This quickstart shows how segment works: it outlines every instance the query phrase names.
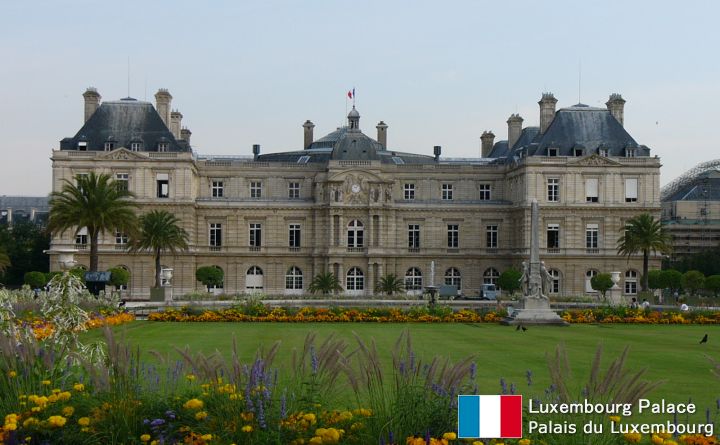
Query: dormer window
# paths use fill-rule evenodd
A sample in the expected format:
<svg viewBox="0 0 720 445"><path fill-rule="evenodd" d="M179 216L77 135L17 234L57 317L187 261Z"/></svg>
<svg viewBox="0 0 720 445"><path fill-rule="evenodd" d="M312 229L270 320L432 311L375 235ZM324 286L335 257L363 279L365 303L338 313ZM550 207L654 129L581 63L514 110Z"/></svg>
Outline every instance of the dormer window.
<svg viewBox="0 0 720 445"><path fill-rule="evenodd" d="M158 151L161 152L167 152L168 150L169 144L166 142L159 142L158 145Z"/></svg>
<svg viewBox="0 0 720 445"><path fill-rule="evenodd" d="M548 147L547 150L547 156L551 157L555 157L558 156L558 148L552 148Z"/></svg>
<svg viewBox="0 0 720 445"><path fill-rule="evenodd" d="M85 141L80 141L82 142L78 142L78 150L81 151L87 151L87 142Z"/></svg>
<svg viewBox="0 0 720 445"><path fill-rule="evenodd" d="M583 149L579 148L574 148L573 151L573 156L578 157L584 156L583 155Z"/></svg>
<svg viewBox="0 0 720 445"><path fill-rule="evenodd" d="M631 158L637 157L636 156L636 149L634 148L626 148L626 157Z"/></svg>
<svg viewBox="0 0 720 445"><path fill-rule="evenodd" d="M600 148L598 152L601 157L608 157L608 149L604 148Z"/></svg>
<svg viewBox="0 0 720 445"><path fill-rule="evenodd" d="M110 151L114 149L115 147L115 143L111 141L108 141L104 143L104 150L106 151Z"/></svg>
<svg viewBox="0 0 720 445"><path fill-rule="evenodd" d="M142 148L142 142L140 141L134 141L130 143L131 152L132 151L140 151Z"/></svg>

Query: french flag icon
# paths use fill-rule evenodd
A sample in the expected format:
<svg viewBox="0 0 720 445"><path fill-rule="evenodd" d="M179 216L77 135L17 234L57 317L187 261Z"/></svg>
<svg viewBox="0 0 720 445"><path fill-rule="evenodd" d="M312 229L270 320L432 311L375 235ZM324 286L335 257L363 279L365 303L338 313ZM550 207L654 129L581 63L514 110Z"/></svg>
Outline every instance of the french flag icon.
<svg viewBox="0 0 720 445"><path fill-rule="evenodd" d="M522 395L458 395L458 438L522 438Z"/></svg>

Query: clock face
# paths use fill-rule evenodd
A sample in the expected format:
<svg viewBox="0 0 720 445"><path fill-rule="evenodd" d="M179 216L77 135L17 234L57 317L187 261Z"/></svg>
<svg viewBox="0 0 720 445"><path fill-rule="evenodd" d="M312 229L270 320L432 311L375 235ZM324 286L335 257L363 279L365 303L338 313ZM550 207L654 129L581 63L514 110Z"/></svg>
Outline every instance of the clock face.
<svg viewBox="0 0 720 445"><path fill-rule="evenodd" d="M356 184L353 184L351 188L351 189L353 193L357 193L360 192L360 185Z"/></svg>

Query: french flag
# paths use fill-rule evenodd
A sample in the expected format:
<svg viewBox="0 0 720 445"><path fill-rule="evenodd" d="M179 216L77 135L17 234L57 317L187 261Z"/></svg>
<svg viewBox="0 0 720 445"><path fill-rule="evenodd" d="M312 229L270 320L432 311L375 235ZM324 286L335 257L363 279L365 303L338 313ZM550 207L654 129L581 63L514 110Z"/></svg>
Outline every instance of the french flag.
<svg viewBox="0 0 720 445"><path fill-rule="evenodd" d="M458 438L522 438L522 395L458 395Z"/></svg>

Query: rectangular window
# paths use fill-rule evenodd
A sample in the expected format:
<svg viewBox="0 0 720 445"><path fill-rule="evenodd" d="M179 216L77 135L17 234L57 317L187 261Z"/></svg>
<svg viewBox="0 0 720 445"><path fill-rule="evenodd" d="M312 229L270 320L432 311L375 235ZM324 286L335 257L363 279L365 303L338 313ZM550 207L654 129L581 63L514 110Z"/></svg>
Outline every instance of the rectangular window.
<svg viewBox="0 0 720 445"><path fill-rule="evenodd" d="M559 224L547 224L547 249L556 249L560 247L559 228Z"/></svg>
<svg viewBox="0 0 720 445"><path fill-rule="evenodd" d="M447 248L459 248L459 225L455 224L447 224Z"/></svg>
<svg viewBox="0 0 720 445"><path fill-rule="evenodd" d="M215 198L219 198L224 196L224 182L219 180L215 180L211 181L211 196Z"/></svg>
<svg viewBox="0 0 720 445"><path fill-rule="evenodd" d="M167 142L161 142L159 143L158 144L158 151L161 152L167 152L169 146Z"/></svg>
<svg viewBox="0 0 720 445"><path fill-rule="evenodd" d="M261 247L262 237L262 225L259 223L250 223L249 243L250 247L253 247L257 248Z"/></svg>
<svg viewBox="0 0 720 445"><path fill-rule="evenodd" d="M86 227L82 227L78 232L76 235L75 241L76 247L83 249L86 247L88 240L88 232Z"/></svg>
<svg viewBox="0 0 720 445"><path fill-rule="evenodd" d="M625 181L625 202L637 202L638 194L638 178L626 178Z"/></svg>
<svg viewBox="0 0 720 445"><path fill-rule="evenodd" d="M479 187L479 194L480 192L479 199L482 200L491 200L491 188L490 184L480 184Z"/></svg>
<svg viewBox="0 0 720 445"><path fill-rule="evenodd" d="M131 151L140 151L142 148L142 142L131 142Z"/></svg>
<svg viewBox="0 0 720 445"><path fill-rule="evenodd" d="M547 155L551 157L555 157L558 156L558 148L548 148L547 151Z"/></svg>
<svg viewBox="0 0 720 445"><path fill-rule="evenodd" d="M291 199L299 199L300 197L300 183L298 182L290 182L288 185L288 198Z"/></svg>
<svg viewBox="0 0 720 445"><path fill-rule="evenodd" d="M406 183L405 185L404 183L404 199L407 200L414 200L415 198L415 184L410 183Z"/></svg>
<svg viewBox="0 0 720 445"><path fill-rule="evenodd" d="M420 224L408 224L408 249L420 249Z"/></svg>
<svg viewBox="0 0 720 445"><path fill-rule="evenodd" d="M104 145L104 150L106 151L110 151L114 149L115 145L113 142L105 142Z"/></svg>
<svg viewBox="0 0 720 445"><path fill-rule="evenodd" d="M598 224L586 224L586 249L598 249L598 240L599 228Z"/></svg>
<svg viewBox="0 0 720 445"><path fill-rule="evenodd" d="M115 175L115 179L118 191L128 191L129 189L129 174L127 173L118 173Z"/></svg>
<svg viewBox="0 0 720 445"><path fill-rule="evenodd" d="M550 202L559 202L559 178L549 178L547 181L547 200Z"/></svg>
<svg viewBox="0 0 720 445"><path fill-rule="evenodd" d="M446 183L442 184L442 200L453 200L453 186L454 185Z"/></svg>
<svg viewBox="0 0 720 445"><path fill-rule="evenodd" d="M636 156L636 150L634 149L629 148L627 149L626 150L626 157L631 158L637 157Z"/></svg>
<svg viewBox="0 0 720 445"><path fill-rule="evenodd" d="M218 223L210 223L209 228L209 245L212 247L222 247L222 224Z"/></svg>
<svg viewBox="0 0 720 445"><path fill-rule="evenodd" d="M169 198L169 174L165 173L166 174L158 173L156 177L157 185L157 198Z"/></svg>
<svg viewBox="0 0 720 445"><path fill-rule="evenodd" d="M598 178L587 178L585 181L586 202L599 202L598 183Z"/></svg>
<svg viewBox="0 0 720 445"><path fill-rule="evenodd" d="M600 148L599 151L599 155L602 157L608 157L608 150L604 148Z"/></svg>
<svg viewBox="0 0 720 445"><path fill-rule="evenodd" d="M289 225L289 248L301 248L301 225L294 223Z"/></svg>
<svg viewBox="0 0 720 445"><path fill-rule="evenodd" d="M486 228L486 247L489 248L496 249L498 246L498 225L487 225Z"/></svg>
<svg viewBox="0 0 720 445"><path fill-rule="evenodd" d="M115 237L115 244L119 246L124 246L128 244L128 235L118 230L116 230Z"/></svg>
<svg viewBox="0 0 720 445"><path fill-rule="evenodd" d="M262 197L262 182L256 181L254 181L250 183L250 197L253 198L258 199Z"/></svg>

